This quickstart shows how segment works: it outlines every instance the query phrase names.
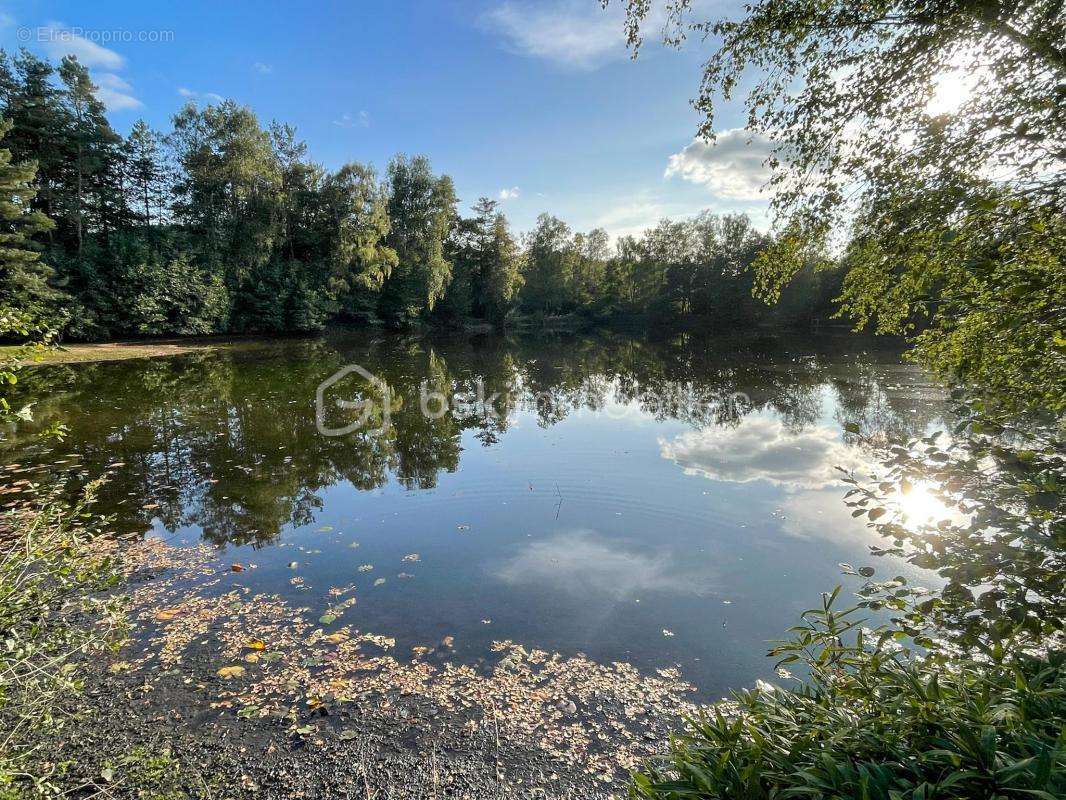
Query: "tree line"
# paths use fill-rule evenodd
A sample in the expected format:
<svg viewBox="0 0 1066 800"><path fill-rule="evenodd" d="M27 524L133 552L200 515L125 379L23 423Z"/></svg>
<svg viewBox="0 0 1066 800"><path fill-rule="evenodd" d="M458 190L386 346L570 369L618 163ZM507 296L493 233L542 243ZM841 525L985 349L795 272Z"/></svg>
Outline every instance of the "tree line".
<svg viewBox="0 0 1066 800"><path fill-rule="evenodd" d="M125 138L112 129L87 68L69 56L57 66L24 50L12 57L0 50L0 115L5 120L0 165L3 238L0 260L0 304L67 338L93 340L117 337L319 330L332 320L382 320L397 327L422 322L455 323L477 318L500 328L512 317L542 319L566 315L587 321L650 316L666 321L694 317L719 327L758 322L808 321L829 316L841 282L834 272L808 268L779 309L771 310L752 299L753 278L749 266L771 241L744 216L703 214L692 220L662 222L639 237L623 237L612 247L606 231L575 232L555 216L541 215L532 231L518 240L496 201L482 197L464 217L450 176L436 173L427 157L397 155L380 176L371 165L351 161L333 172L314 162L292 126L276 122L264 127L251 109L229 100L201 108L191 102L174 114L170 132L160 133L139 120Z"/></svg>

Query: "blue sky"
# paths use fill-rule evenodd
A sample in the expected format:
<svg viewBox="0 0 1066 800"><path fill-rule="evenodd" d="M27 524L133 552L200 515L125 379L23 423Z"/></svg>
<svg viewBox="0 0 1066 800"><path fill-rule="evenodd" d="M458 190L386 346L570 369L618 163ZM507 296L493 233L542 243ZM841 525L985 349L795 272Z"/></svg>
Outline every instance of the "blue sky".
<svg viewBox="0 0 1066 800"><path fill-rule="evenodd" d="M432 0L316 4L190 0L180 4L30 0L0 3L0 42L10 51L22 46L54 58L73 51L91 68L116 129L125 133L138 117L166 131L171 115L189 98L203 104L225 96L252 107L264 123L276 119L294 124L316 160L333 169L348 160L371 162L381 170L396 152L427 153L437 170L452 174L465 207L482 195L500 198L516 230L528 230L541 210L556 214L581 231L601 225L613 235L635 232L665 216L688 216L703 208L721 211L746 210L761 218L766 206L759 193L763 148L739 133L727 134L714 149L692 141L698 119L688 102L698 87L702 49L691 44L680 52L648 43L634 63L624 47L620 7L603 12L597 0ZM742 123L738 105L724 107L718 128L727 131ZM731 11L729 5L704 3L704 14L714 16Z"/></svg>

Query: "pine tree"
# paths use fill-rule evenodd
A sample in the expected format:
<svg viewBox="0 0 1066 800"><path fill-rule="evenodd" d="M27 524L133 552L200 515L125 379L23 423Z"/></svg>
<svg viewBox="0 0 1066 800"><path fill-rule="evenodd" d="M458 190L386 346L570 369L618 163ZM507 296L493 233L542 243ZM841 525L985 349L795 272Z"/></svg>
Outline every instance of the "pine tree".
<svg viewBox="0 0 1066 800"><path fill-rule="evenodd" d="M161 148L161 136L150 128L144 120L137 120L124 144L124 167L125 189L130 207L136 208L144 225L161 224L166 194L165 171Z"/></svg>
<svg viewBox="0 0 1066 800"><path fill-rule="evenodd" d="M65 90L62 96L69 123L67 140L69 174L64 213L73 227L75 251L80 259L83 253L87 228L93 225L105 234L114 227L115 205L119 193L115 182L121 173L116 169L119 156L118 147L122 140L112 129L105 115L105 108L95 95L96 86L92 83L87 69L72 56L65 56L60 64L59 74Z"/></svg>
<svg viewBox="0 0 1066 800"><path fill-rule="evenodd" d="M51 307L60 294L48 285L53 272L40 258L39 248L31 239L36 234L50 230L54 225L46 215L32 209L31 203L36 194L33 184L37 169L36 162L13 163L10 149L0 149L0 308L15 309L23 315L28 314L35 324L47 323L54 312ZM0 139L4 138L13 125L8 120L0 120Z"/></svg>

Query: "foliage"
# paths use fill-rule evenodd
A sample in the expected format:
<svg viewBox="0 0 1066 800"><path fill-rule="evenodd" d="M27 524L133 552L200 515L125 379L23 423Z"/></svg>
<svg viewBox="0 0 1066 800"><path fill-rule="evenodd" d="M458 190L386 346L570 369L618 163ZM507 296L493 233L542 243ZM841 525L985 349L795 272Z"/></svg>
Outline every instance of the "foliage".
<svg viewBox="0 0 1066 800"><path fill-rule="evenodd" d="M509 231L506 218L498 209L498 202L482 197L474 207L474 217L458 220L449 242L452 252L453 274L442 302L441 315L454 317L473 316L485 319L498 327L503 325L509 313L513 310L522 282L521 271L522 261L519 246Z"/></svg>
<svg viewBox="0 0 1066 800"><path fill-rule="evenodd" d="M780 234L757 263L762 296L772 299L792 280L809 252L823 252L837 231L850 231L843 258L849 274L843 290L844 312L884 333L918 335L915 356L937 371L992 393L1006 414L1036 407L1061 411L1066 380L1066 343L1062 340L1064 266L1062 157L1066 128L1066 24L1061 1L890 0L868 3L761 0L746 7L742 19L713 22L691 21L692 0L666 3L666 40L676 45L692 34L715 41L694 106L703 116L700 133L713 138L719 101L746 93L747 130L773 148L768 163ZM634 48L654 4L648 0L627 0L627 32ZM943 96L952 86L966 89L955 108Z"/></svg>
<svg viewBox="0 0 1066 800"><path fill-rule="evenodd" d="M60 766L39 754L51 738L70 724L62 711L67 696L79 690L81 682L75 656L87 656L106 648L116 628L116 608L95 593L116 583L117 577L112 559L89 546L98 531L99 520L90 513L95 486L90 485L80 503L70 506L58 499L61 487L39 494L28 503L6 512L0 522L3 550L0 556L0 633L5 645L0 650L0 759L0 790L7 791L17 787L41 789L51 782Z"/></svg>
<svg viewBox="0 0 1066 800"><path fill-rule="evenodd" d="M436 302L442 298L452 274L452 265L445 259L444 242L455 216L456 197L450 176L434 176L428 158L397 156L389 165L388 177L389 191L388 211L391 222L387 242L396 253L397 263L390 280L384 288L379 306L384 317L392 323L405 324L414 321L424 309L432 312Z"/></svg>
<svg viewBox="0 0 1066 800"><path fill-rule="evenodd" d="M662 220L639 237L623 236L611 255L603 230L574 234L563 221L543 214L527 238L520 306L527 313L546 315L577 312L593 318L647 317L674 324L690 324L719 329L735 329L756 324L783 325L810 324L829 319L834 312L833 298L840 292L840 271L808 261L802 265L800 278L785 291L777 307L771 309L753 299L754 276L752 266L771 243L770 237L755 230L748 216L740 214L718 215L706 211L689 220Z"/></svg>
<svg viewBox="0 0 1066 800"><path fill-rule="evenodd" d="M924 569L936 570L946 583L937 593L908 583L903 576L874 581L875 568L843 566L845 573L865 578L856 607L840 612L832 608L840 589L824 597L822 608L808 611L790 639L772 650L781 667L803 666L807 680L796 690L761 688L736 695L737 712L693 721L671 745L670 760L634 777L632 795L647 798L832 796L875 799L1057 797L1066 791L1066 663L1062 634L1066 613L1066 502L1066 462L1054 430L1007 431L979 416L984 402L975 400L949 443L939 444L942 434L884 446L885 473L866 479L848 476L847 503L891 544L870 549L873 555L901 557ZM862 627L861 612L891 615L889 621L872 631Z"/></svg>
<svg viewBox="0 0 1066 800"><path fill-rule="evenodd" d="M806 268L777 311L767 311L751 300L753 260L770 243L741 215L662 222L638 238L626 237L613 248L605 231L574 232L561 220L544 214L520 247L497 203L482 197L467 218L459 214L451 178L435 174L425 156L394 158L383 182L371 166L353 161L332 172L313 162L292 126L275 122L263 127L253 111L232 101L182 107L165 135L138 120L125 140L114 133L95 94L90 74L75 58L64 59L58 69L24 50L13 60L0 53L0 111L10 119L8 167L1 169L5 195L13 198L6 224L18 240L0 280L0 301L46 320L60 335L78 339L241 332L315 331L337 317L361 321L378 317L398 326L434 321L456 324L473 317L503 328L511 318L567 315L582 321L651 317L661 322L692 318L700 325L721 328L756 323L807 323L828 318L840 284L835 273Z"/></svg>
<svg viewBox="0 0 1066 800"><path fill-rule="evenodd" d="M889 545L872 549L873 554L901 557L923 569L935 569L947 583L935 596L900 579L868 583L860 592L861 606L892 611L895 628L929 651L933 660L963 651L998 660L1009 641L1011 649L1038 647L1061 632L1066 615L1066 459L1056 433L1036 426L1009 432L976 416L961 423L956 437L939 434L891 446L885 456L885 472L872 482L846 478L852 486L846 497L854 516L864 516ZM906 512L915 494L933 499L937 515L926 518Z"/></svg>
<svg viewBox="0 0 1066 800"><path fill-rule="evenodd" d="M736 695L737 709L691 720L685 732L671 741L669 758L635 777L630 791L633 798L784 798L797 797L860 798L864 800L1034 798L1052 800L1066 792L1066 653L1054 652L1045 657L1023 655L991 663L962 658L945 669L934 662L902 656L888 631L846 639L860 624L854 610L839 612L832 608L837 592L824 596L822 607L805 613L805 623L795 629L795 638L772 651L788 663L800 662L810 671L810 682L794 692L766 685Z"/></svg>
<svg viewBox="0 0 1066 800"><path fill-rule="evenodd" d="M31 209L30 204L38 192L33 184L37 170L35 162L13 163L10 149L0 149L0 306L18 308L21 313L41 318L51 312L58 293L48 285L53 272L40 258L40 248L32 240L32 236L52 230L54 224L42 213ZM12 121L0 119L0 141L7 136L13 125ZM8 329L0 332L5 335L12 331Z"/></svg>

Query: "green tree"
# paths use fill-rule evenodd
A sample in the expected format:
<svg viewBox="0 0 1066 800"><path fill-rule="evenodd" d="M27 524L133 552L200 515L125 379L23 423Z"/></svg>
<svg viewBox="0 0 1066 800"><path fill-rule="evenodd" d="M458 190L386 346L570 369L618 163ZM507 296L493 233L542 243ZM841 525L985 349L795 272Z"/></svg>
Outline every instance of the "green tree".
<svg viewBox="0 0 1066 800"><path fill-rule="evenodd" d="M6 53L0 50L0 82L3 86L3 114L13 125L5 141L14 162L35 161L37 165L36 185L38 190L33 202L34 208L41 211L55 221L59 205L57 198L65 184L68 160L66 116L60 102L61 92L54 79L55 71L52 65L22 49L11 65Z"/></svg>
<svg viewBox="0 0 1066 800"><path fill-rule="evenodd" d="M231 100L200 109L190 102L175 117L171 138L182 173L175 185L175 214L180 221L201 238L203 251L217 262L224 275L227 287L232 291L248 280L254 280L254 272L271 260L280 230L276 202L280 190L281 176L269 134L262 129L254 113Z"/></svg>
<svg viewBox="0 0 1066 800"><path fill-rule="evenodd" d="M129 206L138 208L144 225L149 226L163 223L163 211L167 196L166 174L162 151L162 136L157 132L152 130L144 120L137 120L124 144L124 176Z"/></svg>
<svg viewBox="0 0 1066 800"><path fill-rule="evenodd" d="M378 296L398 261L396 251L386 244L391 225L386 189L380 184L373 168L357 163L349 163L327 177L320 193L328 228L325 244L325 257L331 268L328 279L330 289L339 300L341 309L350 313L372 311Z"/></svg>
<svg viewBox="0 0 1066 800"><path fill-rule="evenodd" d="M529 233L525 243L526 253L522 302L523 308L530 313L551 315L563 311L568 302L568 289L573 279L573 262L572 231L562 220L547 214L541 214L533 231Z"/></svg>
<svg viewBox="0 0 1066 800"><path fill-rule="evenodd" d="M390 195L388 207L391 224L387 244L396 252L397 262L384 287L379 307L382 314L390 323L402 325L414 322L425 312L432 311L436 303L444 294L451 276L451 264L444 258L444 243L455 217L456 198L451 177L434 175L428 159L423 156L412 157L398 156L389 164L388 179Z"/></svg>
<svg viewBox="0 0 1066 800"><path fill-rule="evenodd" d="M83 256L87 230L95 224L105 237L114 220L111 214L118 192L114 182L120 138L112 129L106 118L104 106L95 96L96 87L91 81L88 70L72 56L66 56L60 64L59 76L64 88L61 98L68 119L67 144L69 148L67 190L62 194L63 202L58 212L73 230L75 252L79 259Z"/></svg>
<svg viewBox="0 0 1066 800"><path fill-rule="evenodd" d="M33 184L37 166L33 161L13 164L10 150L0 147L0 309L17 309L20 314L39 320L53 319L59 294L48 284L54 273L40 257L40 248L32 240L33 236L52 229L54 225L46 215L32 208L32 202L37 192ZM0 141L6 136L13 125L10 121L0 119Z"/></svg>
<svg viewBox="0 0 1066 800"><path fill-rule="evenodd" d="M817 252L830 252L838 232L849 231L842 310L877 331L915 336L917 358L947 376L995 390L993 400L1006 412L1038 407L1062 411L1066 404L1066 355L1062 219L1065 183L1061 166L1066 135L1066 25L1059 0L1008 2L1001 0L890 0L858 5L840 0L760 0L746 7L741 19L712 22L693 20L691 0L666 3L666 40L679 45L690 33L717 44L706 63L695 107L704 116L699 133L714 138L718 101L746 92L747 130L770 143L774 208L781 234L758 262L760 295L772 300ZM654 4L647 0L626 0L628 36L635 48ZM938 86L969 87L955 109L938 101Z"/></svg>
<svg viewBox="0 0 1066 800"><path fill-rule="evenodd" d="M574 237L572 245L574 249L574 269L571 277L572 281L571 292L574 302L580 306L591 309L602 307L603 300L602 293L607 260L609 256L609 236L603 229L595 229L587 233L577 233Z"/></svg>
<svg viewBox="0 0 1066 800"><path fill-rule="evenodd" d="M505 215L500 212L498 202L483 196L474 206L474 217L457 219L450 242L453 271L452 278L442 303L441 314L446 317L461 318L471 316L488 320L497 326L502 326L514 302L520 283L521 252L518 243L510 233Z"/></svg>
<svg viewBox="0 0 1066 800"><path fill-rule="evenodd" d="M511 235L505 215L497 212L492 218L487 255L481 274L479 297L481 312L485 319L498 327L502 327L509 313L513 309L521 284L521 272L523 260L518 241Z"/></svg>

